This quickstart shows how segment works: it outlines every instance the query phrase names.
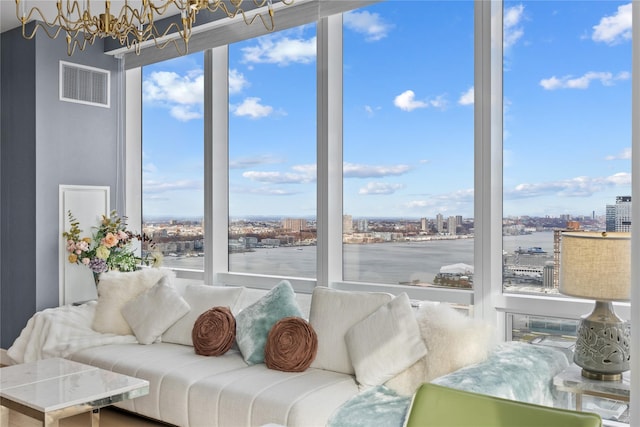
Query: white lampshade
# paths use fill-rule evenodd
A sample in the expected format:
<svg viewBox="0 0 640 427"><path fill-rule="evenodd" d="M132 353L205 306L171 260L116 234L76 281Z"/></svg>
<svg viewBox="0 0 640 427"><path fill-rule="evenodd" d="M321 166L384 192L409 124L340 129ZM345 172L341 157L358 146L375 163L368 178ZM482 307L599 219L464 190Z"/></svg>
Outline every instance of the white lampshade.
<svg viewBox="0 0 640 427"><path fill-rule="evenodd" d="M560 278L559 289L562 294L601 301L628 301L630 297L630 233L618 232L563 232L561 240Z"/></svg>

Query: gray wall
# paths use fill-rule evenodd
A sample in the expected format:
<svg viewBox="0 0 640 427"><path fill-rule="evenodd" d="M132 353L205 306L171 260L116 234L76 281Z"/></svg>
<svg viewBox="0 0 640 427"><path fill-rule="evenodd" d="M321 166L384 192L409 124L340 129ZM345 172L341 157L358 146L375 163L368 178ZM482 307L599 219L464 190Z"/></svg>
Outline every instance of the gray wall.
<svg viewBox="0 0 640 427"><path fill-rule="evenodd" d="M64 37L52 40L40 31L34 40L23 40L19 28L2 34L1 63L1 121L2 125L0 199L1 206L0 247L0 346L5 349L11 345L29 319L36 311L58 305L59 294L58 281L59 246L61 237L59 230L59 200L58 185L63 184L88 185L109 185L112 189L112 202L114 206L116 177L116 99L114 79L118 78L117 60L103 53L102 42L68 58ZM111 70L111 109L60 101L58 80L60 60Z"/></svg>

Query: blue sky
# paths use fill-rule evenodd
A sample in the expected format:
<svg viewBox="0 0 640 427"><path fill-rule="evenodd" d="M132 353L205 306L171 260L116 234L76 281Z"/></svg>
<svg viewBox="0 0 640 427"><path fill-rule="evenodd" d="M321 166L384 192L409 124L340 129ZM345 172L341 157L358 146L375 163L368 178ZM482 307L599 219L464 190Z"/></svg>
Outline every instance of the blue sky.
<svg viewBox="0 0 640 427"><path fill-rule="evenodd" d="M387 1L344 15L344 213L359 217L433 217L437 214L473 216L473 3L469 1L440 2ZM601 215L617 195L630 195L631 97L631 3L610 1L505 2L504 117L504 215ZM230 216L237 217L256 215L315 216L316 110L315 25L308 25L230 46ZM143 68L143 208L145 216L201 217L203 193L203 53L194 54Z"/></svg>

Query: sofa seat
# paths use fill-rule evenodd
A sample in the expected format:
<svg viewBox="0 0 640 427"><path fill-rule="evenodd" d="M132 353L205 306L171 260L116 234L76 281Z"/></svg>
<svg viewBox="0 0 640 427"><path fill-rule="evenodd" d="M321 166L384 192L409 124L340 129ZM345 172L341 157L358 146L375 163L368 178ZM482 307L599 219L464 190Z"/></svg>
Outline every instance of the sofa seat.
<svg viewBox="0 0 640 427"><path fill-rule="evenodd" d="M270 423L291 426L324 426L333 412L345 402L358 393L358 386L353 376L325 370L310 368L300 373L283 372L269 369L263 364L248 366L238 351L232 350L219 357L206 357L195 354L193 347L167 343L157 343L149 345L129 344L115 344L84 349L71 355L69 359L150 381L150 394L139 398L118 403L118 407L161 421L180 426L208 427L223 426L259 426Z"/></svg>

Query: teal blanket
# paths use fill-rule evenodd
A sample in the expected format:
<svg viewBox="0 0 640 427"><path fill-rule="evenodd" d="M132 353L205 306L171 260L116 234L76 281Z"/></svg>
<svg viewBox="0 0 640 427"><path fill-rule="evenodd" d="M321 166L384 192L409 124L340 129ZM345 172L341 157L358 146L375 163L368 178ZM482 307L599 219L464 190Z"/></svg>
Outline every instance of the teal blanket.
<svg viewBox="0 0 640 427"><path fill-rule="evenodd" d="M565 395L556 395L552 385L553 377L567 367L569 363L564 353L552 348L517 342L508 342L498 346L485 361L459 370L434 380L433 383L454 388L521 401L551 406L564 406ZM404 422L412 397L402 396L385 386L381 385L361 392L343 405L333 414L328 423L328 427L401 427Z"/></svg>
<svg viewBox="0 0 640 427"><path fill-rule="evenodd" d="M328 427L372 427L376 426L385 427L402 426L412 398L405 396L400 396L394 391L383 385L381 385L364 391L355 396L340 407L332 416L328 422Z"/></svg>

